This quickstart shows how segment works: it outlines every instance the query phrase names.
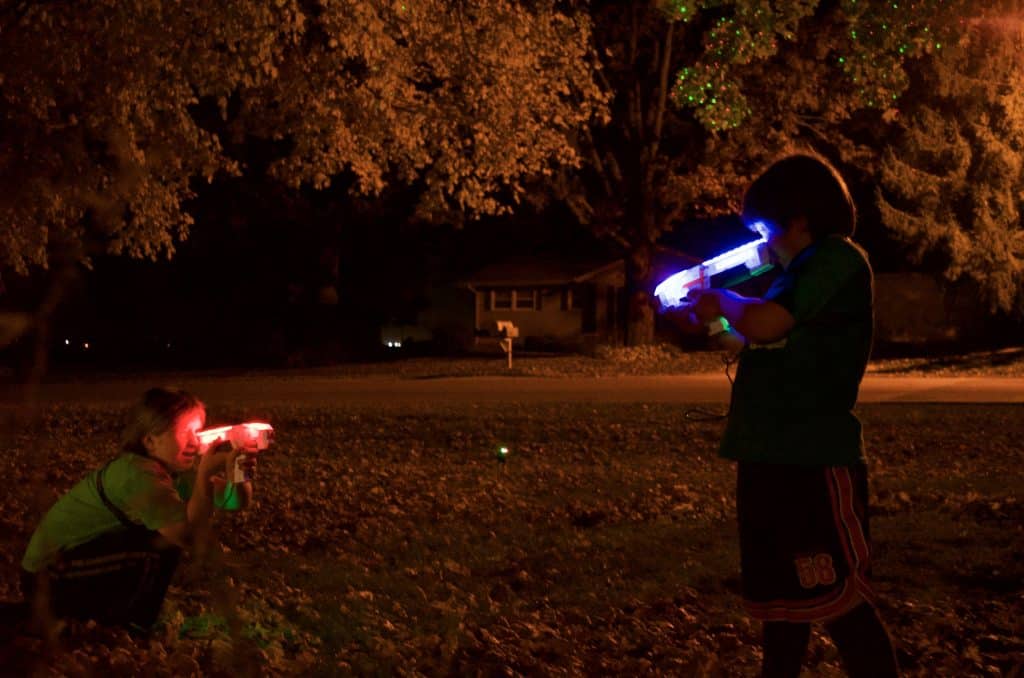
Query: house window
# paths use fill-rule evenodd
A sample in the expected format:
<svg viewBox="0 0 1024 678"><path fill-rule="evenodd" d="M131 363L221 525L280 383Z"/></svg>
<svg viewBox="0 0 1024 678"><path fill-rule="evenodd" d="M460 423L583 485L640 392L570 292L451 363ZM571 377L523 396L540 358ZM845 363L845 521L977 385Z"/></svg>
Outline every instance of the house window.
<svg viewBox="0 0 1024 678"><path fill-rule="evenodd" d="M578 287L576 288L567 288L563 290L561 310L583 310L585 303L585 292L583 288Z"/></svg>
<svg viewBox="0 0 1024 678"><path fill-rule="evenodd" d="M512 290L506 289L496 289L491 292L491 310L507 309L511 309L513 305L513 294Z"/></svg>
<svg viewBox="0 0 1024 678"><path fill-rule="evenodd" d="M536 305L536 291L528 289L519 289L515 291L515 308L519 310L535 309Z"/></svg>

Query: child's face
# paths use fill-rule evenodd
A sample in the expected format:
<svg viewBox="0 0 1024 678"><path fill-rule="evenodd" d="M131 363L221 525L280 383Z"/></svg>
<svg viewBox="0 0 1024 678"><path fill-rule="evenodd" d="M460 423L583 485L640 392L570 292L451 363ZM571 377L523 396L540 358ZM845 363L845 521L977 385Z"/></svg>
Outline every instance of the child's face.
<svg viewBox="0 0 1024 678"><path fill-rule="evenodd" d="M778 252L778 245L781 239L784 238L785 231L774 224L763 220L757 220L747 222L748 229L762 237L773 252Z"/></svg>
<svg viewBox="0 0 1024 678"><path fill-rule="evenodd" d="M199 447L196 432L202 428L205 418L203 410L197 408L180 415L172 427L160 434L147 436L146 441L146 447L151 455L162 460L171 468L178 471L184 471L190 469L198 455Z"/></svg>
<svg viewBox="0 0 1024 678"><path fill-rule="evenodd" d="M802 216L789 222L785 228L773 223L765 221L758 221L748 222L748 228L762 236L766 241L769 248L785 266L798 253L811 242L812 238L807 228L807 220Z"/></svg>

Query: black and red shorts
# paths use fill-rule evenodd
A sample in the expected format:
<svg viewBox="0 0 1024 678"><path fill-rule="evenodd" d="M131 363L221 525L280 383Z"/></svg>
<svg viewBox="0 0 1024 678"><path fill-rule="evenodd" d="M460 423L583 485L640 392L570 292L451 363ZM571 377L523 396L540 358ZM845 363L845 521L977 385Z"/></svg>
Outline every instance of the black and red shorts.
<svg viewBox="0 0 1024 678"><path fill-rule="evenodd" d="M826 467L815 467L747 462L738 462L737 501L741 554L742 590L745 606L753 618L765 621L814 622L827 621L847 612L864 600L873 601L874 596L868 582L870 555L867 509L867 478L865 465Z"/></svg>

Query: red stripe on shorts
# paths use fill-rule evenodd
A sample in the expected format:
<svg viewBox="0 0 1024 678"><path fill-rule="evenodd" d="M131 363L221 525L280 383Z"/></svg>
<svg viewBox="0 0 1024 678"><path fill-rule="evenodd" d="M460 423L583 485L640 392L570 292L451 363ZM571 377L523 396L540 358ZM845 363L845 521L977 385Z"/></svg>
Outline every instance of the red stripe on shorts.
<svg viewBox="0 0 1024 678"><path fill-rule="evenodd" d="M836 617L854 608L863 599L856 586L852 586L849 578L843 581L842 587L810 601L780 600L763 603L744 601L744 605L750 615L756 619L763 621L812 622L824 621Z"/></svg>
<svg viewBox="0 0 1024 678"><path fill-rule="evenodd" d="M744 601L744 606L752 617L764 621L813 622L826 621L853 609L863 599L874 600L874 594L867 582L866 573L870 560L870 550L863 526L854 507L853 480L847 467L833 467L825 470L835 524L848 566L849 572L841 587L816 598L808 600L778 600L766 602Z"/></svg>
<svg viewBox="0 0 1024 678"><path fill-rule="evenodd" d="M845 467L833 467L825 471L828 475L828 484L833 506L833 514L850 570L850 575L859 593L870 601L874 601L874 593L867 581L867 572L870 562L870 550L863 526L854 506L854 491L852 478L849 469Z"/></svg>

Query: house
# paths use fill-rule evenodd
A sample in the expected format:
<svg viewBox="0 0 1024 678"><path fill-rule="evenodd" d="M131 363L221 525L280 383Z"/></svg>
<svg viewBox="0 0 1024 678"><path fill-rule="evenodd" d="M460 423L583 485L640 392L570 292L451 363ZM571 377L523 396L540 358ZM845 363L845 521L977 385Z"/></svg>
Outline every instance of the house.
<svg viewBox="0 0 1024 678"><path fill-rule="evenodd" d="M992 322L986 305L979 302L979 291L970 284L949 284L932 275L914 272L875 273L875 309L876 344L886 347L917 345L948 345L976 341L990 331Z"/></svg>
<svg viewBox="0 0 1024 678"><path fill-rule="evenodd" d="M519 331L518 344L528 348L582 348L601 343L621 343L624 331L624 297L625 267L622 259L537 256L510 258L482 269L464 283L475 297L474 329L474 348L496 347L499 337L497 321L512 321Z"/></svg>

